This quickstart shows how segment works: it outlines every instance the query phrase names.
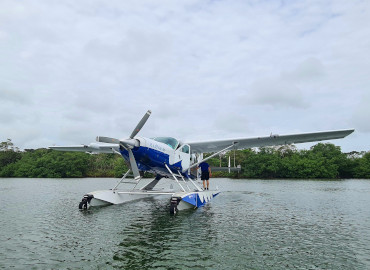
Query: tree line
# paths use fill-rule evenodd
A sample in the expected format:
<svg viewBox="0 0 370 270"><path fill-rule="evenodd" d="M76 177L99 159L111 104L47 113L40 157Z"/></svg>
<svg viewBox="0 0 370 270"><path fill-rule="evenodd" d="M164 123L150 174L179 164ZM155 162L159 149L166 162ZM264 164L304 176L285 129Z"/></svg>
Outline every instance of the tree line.
<svg viewBox="0 0 370 270"><path fill-rule="evenodd" d="M283 178L316 179L357 178L370 178L370 152L360 152L342 153L340 147L329 143L319 143L306 150L299 150L293 145L286 145L278 147L263 147L256 149L251 149L231 151L220 157L211 158L208 162L215 167L221 166L226 167L230 156L233 162L235 157L236 165L241 164L241 172L214 172L213 177L220 177L264 179ZM47 149L28 149L21 151L9 140L0 143L0 177L61 178L86 177L120 177L128 170L128 166L120 156L115 154L103 154L93 155L77 152L63 152Z"/></svg>
<svg viewBox="0 0 370 270"><path fill-rule="evenodd" d="M42 178L62 178L85 177L121 177L123 172L127 171L127 166L124 161L120 156L113 154L104 154L94 155L78 152L63 152L47 149L25 149L25 151L19 151L13 144L9 138L7 141L0 144L0 177L19 177Z"/></svg>
<svg viewBox="0 0 370 270"><path fill-rule="evenodd" d="M306 150L299 150L293 145L287 145L276 147L262 147L258 149L249 149L232 152L228 152L221 160L221 166L227 166L230 155L232 161L235 155L236 164L240 164L242 168L240 172L234 172L228 177L241 178L260 178L264 179L281 178L310 179L327 179L350 178L370 178L370 152L358 152L342 153L340 147L330 143L319 143ZM220 162L219 158L212 158L209 163L215 166L219 166ZM214 174L218 176L223 176L230 175L226 172L215 172Z"/></svg>

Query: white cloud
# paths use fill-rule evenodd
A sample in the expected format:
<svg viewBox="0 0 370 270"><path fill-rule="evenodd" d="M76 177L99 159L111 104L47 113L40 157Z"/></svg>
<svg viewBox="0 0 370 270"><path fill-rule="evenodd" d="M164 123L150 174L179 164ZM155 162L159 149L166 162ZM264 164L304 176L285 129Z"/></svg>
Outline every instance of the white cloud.
<svg viewBox="0 0 370 270"><path fill-rule="evenodd" d="M5 102L9 102L17 104L22 104L27 103L27 100L25 96L19 91L6 89L7 88L0 88L0 95L1 103L4 104Z"/></svg>
<svg viewBox="0 0 370 270"><path fill-rule="evenodd" d="M323 65L319 59L311 57L301 62L296 69L290 72L283 72L282 77L283 78L294 81L298 83L303 82L309 82L314 80L318 80L325 76L325 70Z"/></svg>
<svg viewBox="0 0 370 270"><path fill-rule="evenodd" d="M370 105L369 107L370 101L370 93L365 93L367 94L364 94L361 101L355 109L354 111L351 119L353 123L355 128L357 128L359 132L363 132L370 133Z"/></svg>
<svg viewBox="0 0 370 270"><path fill-rule="evenodd" d="M272 1L216 1L206 2L195 0L182 2L166 1L125 2L119 1L74 1L52 2L39 0L30 2L3 1L0 13L0 99L0 139L12 138L20 148L44 147L46 143L88 143L98 135L127 137L148 108L154 112L140 134L144 136L169 135L191 140L268 134L272 131L276 133L304 132L314 130L359 127L357 135L335 143L341 144L350 150L368 150L366 104L362 100L370 84L368 73L370 62L368 51L370 44L370 31L367 27L370 10L369 2L327 1L276 2Z"/></svg>
<svg viewBox="0 0 370 270"><path fill-rule="evenodd" d="M263 80L258 80L251 85L251 90L246 93L244 99L241 100L242 103L248 102L249 104L258 105L268 105L276 107L287 107L306 108L307 106L304 100L300 89L295 85L287 81L280 79L273 79L267 78Z"/></svg>
<svg viewBox="0 0 370 270"><path fill-rule="evenodd" d="M275 108L288 108L290 107L300 109L307 109L310 105L305 99L303 88L306 86L311 87L316 82L323 78L325 74L324 66L322 64L318 59L311 57L302 62L295 68L288 67L286 70L282 70L280 75L275 78L266 77L258 79L251 84L238 99L238 104L261 105L271 106Z"/></svg>

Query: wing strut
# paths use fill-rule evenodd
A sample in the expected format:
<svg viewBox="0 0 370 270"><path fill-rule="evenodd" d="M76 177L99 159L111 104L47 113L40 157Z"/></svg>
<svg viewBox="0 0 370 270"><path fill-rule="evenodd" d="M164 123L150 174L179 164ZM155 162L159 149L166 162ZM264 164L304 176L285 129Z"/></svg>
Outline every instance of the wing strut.
<svg viewBox="0 0 370 270"><path fill-rule="evenodd" d="M231 145L215 153L199 162L196 163L190 166L189 169L193 168L197 166L201 163L219 154L224 151L229 149L230 148L234 147L238 142L233 142Z"/></svg>
<svg viewBox="0 0 370 270"><path fill-rule="evenodd" d="M121 179L112 190L113 190L114 193L117 188L126 177L129 173L131 169L129 169L123 176Z"/></svg>
<svg viewBox="0 0 370 270"><path fill-rule="evenodd" d="M183 192L187 192L186 191L182 185L180 183L174 174L167 165L165 162L164 164L167 169L171 174L176 181L179 186L180 186L183 191Z"/></svg>

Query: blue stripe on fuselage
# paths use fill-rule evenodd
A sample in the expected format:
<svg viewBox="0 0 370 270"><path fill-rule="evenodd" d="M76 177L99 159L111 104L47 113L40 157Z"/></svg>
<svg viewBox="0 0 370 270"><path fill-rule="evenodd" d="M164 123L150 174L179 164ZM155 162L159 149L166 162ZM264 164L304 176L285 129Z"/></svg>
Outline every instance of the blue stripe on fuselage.
<svg viewBox="0 0 370 270"><path fill-rule="evenodd" d="M160 151L151 148L145 147L136 147L132 149L132 151L134 156L137 163L138 169L141 171L145 171L157 174L170 176L170 175L164 164L167 164L172 171L177 173L177 170L182 171L182 166L181 161L171 165L169 165L169 155ZM123 157L129 162L129 155L127 150L122 150L121 148L120 152Z"/></svg>

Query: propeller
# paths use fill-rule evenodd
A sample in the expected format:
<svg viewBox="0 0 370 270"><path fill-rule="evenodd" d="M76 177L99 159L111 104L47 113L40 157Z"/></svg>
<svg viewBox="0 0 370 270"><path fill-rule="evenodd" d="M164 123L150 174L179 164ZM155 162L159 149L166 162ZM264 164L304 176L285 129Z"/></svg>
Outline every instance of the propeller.
<svg viewBox="0 0 370 270"><path fill-rule="evenodd" d="M129 155L129 159L131 170L132 170L134 175L134 179L137 180L140 178L140 174L137 165L135 158L131 149L140 146L139 141L133 138L139 133L139 132L145 124L151 114L152 113L149 109L137 125L133 131L128 139L122 140L121 140L114 138L100 136L96 137L96 141L105 143L109 143L118 144L128 151Z"/></svg>
<svg viewBox="0 0 370 270"><path fill-rule="evenodd" d="M133 139L141 129L144 125L148 119L151 114L151 112L152 111L148 110L141 120L136 127L130 136L130 139Z"/></svg>

